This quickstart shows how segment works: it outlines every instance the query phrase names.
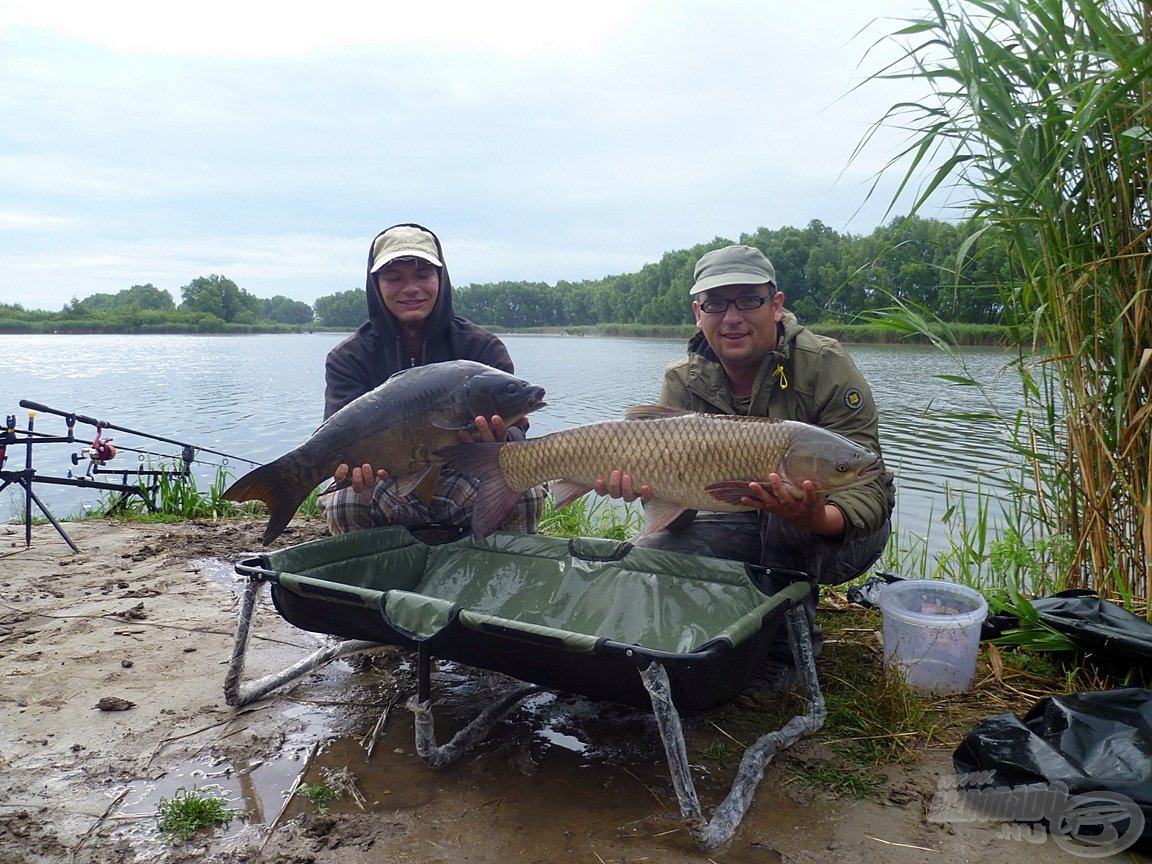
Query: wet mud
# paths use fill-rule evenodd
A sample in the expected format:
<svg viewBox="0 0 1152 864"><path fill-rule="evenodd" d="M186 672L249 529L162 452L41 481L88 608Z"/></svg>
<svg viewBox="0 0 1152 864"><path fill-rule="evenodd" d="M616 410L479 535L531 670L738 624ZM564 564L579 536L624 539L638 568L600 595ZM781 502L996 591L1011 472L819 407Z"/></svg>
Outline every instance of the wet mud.
<svg viewBox="0 0 1152 864"><path fill-rule="evenodd" d="M950 749L924 752L914 763L882 767L876 793L862 800L836 796L801 779L816 768L835 769L836 757L822 742L837 731L798 744L769 765L747 818L727 848L700 852L683 826L655 721L645 712L549 692L532 695L457 763L433 770L416 754L412 715L404 705L415 689L413 660L395 648L332 663L244 709L223 704L223 678L232 649L239 598L231 563L258 547L262 520L221 523L139 526L91 521L67 526L82 551L73 554L48 526L36 526L33 547L24 548L22 530L0 528L0 861L8 864L226 861L307 864L390 862L837 862L999 861L1010 855L1020 864L1075 860L1052 844L1005 839L999 823L937 824L925 818L941 775L950 774ZM708 813L728 788L742 747L781 719L780 705L749 705L737 725L712 713L685 720L696 788ZM433 678L438 740L445 741L484 706L519 683L497 674L442 662ZM226 825L174 844L158 835L155 812L159 800L188 788L218 789L238 814ZM263 602L249 653L249 676L279 669L320 645L326 637L295 630ZM294 522L279 542L285 545L321 536L319 524ZM322 808L300 790L325 786L341 794ZM100 710L97 703L110 697L133 703L123 711Z"/></svg>

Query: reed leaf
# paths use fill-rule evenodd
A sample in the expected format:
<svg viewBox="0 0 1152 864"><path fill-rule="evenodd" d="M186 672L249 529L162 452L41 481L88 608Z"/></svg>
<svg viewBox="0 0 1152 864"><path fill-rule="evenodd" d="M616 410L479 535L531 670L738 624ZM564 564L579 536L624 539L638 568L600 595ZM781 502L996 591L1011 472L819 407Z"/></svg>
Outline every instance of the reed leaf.
<svg viewBox="0 0 1152 864"><path fill-rule="evenodd" d="M1152 411L1148 408L1152 394L1152 212L1148 183L1152 133L1152 3L1133 0L929 0L930 12L907 22L890 37L900 46L902 60L882 68L873 79L919 80L927 90L924 98L894 104L876 125L904 128L912 139L889 164L902 172L898 192L918 189L908 219L942 186L962 189L974 235L991 230L1010 256L1012 275L999 288L1005 322L1021 328L1021 337L1046 352L1046 363L1016 366L1030 411L1015 429L1018 452L1029 455L1039 503L1031 512L1038 535L1071 538L1075 554L1062 563L1067 572L1052 575L1063 584L1094 588L1106 596L1146 601L1152 591Z"/></svg>

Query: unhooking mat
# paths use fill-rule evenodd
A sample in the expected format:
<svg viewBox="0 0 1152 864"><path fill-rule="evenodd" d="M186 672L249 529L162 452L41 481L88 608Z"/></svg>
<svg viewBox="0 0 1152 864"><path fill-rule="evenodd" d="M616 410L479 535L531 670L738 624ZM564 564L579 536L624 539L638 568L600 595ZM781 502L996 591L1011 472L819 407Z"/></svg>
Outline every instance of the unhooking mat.
<svg viewBox="0 0 1152 864"><path fill-rule="evenodd" d="M698 712L728 701L745 689L773 639L782 634L783 614L812 590L807 574L749 566L739 562L640 548L621 542L588 538L569 540L538 535L496 533L484 539L464 538L440 544L425 543L403 527L386 527L317 540L244 560L236 569L271 581L275 607L284 619L305 630L414 648L423 642L434 656L502 673L550 688L643 708L651 705L636 670L656 658L668 671L674 702L681 711Z"/></svg>

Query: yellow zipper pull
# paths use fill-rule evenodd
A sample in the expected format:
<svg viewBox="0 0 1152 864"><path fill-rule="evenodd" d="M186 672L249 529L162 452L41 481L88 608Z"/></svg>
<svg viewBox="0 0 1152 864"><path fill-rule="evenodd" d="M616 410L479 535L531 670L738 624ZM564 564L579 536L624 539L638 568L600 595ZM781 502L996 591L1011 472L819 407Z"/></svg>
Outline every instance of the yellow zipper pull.
<svg viewBox="0 0 1152 864"><path fill-rule="evenodd" d="M782 390L787 390L789 386L789 383L785 373L784 368L782 363L778 363L772 377L777 378L779 383L779 388Z"/></svg>

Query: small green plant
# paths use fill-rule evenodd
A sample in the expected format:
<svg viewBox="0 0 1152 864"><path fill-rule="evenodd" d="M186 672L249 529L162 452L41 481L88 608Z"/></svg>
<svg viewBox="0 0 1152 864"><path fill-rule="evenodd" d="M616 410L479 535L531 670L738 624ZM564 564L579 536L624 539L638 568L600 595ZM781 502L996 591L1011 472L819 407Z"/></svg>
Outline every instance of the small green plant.
<svg viewBox="0 0 1152 864"><path fill-rule="evenodd" d="M308 798L320 814L328 814L331 802L342 797L343 793L341 789L335 789L323 784L315 784L301 783L297 788L296 794Z"/></svg>
<svg viewBox="0 0 1152 864"><path fill-rule="evenodd" d="M154 487L141 486L142 495L132 495L120 503L118 493L105 493L100 499L100 510L110 513L114 510L116 514L129 521L151 522L165 522L192 519L216 519L254 511L251 505L238 505L223 498L223 494L231 483L231 476L226 468L219 467L207 493L200 491L195 476L165 473L158 474ZM157 471L168 471L165 463L150 464L150 468Z"/></svg>
<svg viewBox="0 0 1152 864"><path fill-rule="evenodd" d="M212 786L212 791L179 787L170 798L161 797L157 809L159 831L174 842L184 840L203 828L228 823L241 812L229 809L221 788Z"/></svg>
<svg viewBox="0 0 1152 864"><path fill-rule="evenodd" d="M994 575L998 577L996 584L1015 587L1015 591L1023 591L1035 594L1054 594L1065 587L1061 580L1053 578L1051 574L1063 574L1068 572L1074 553L1071 539L1062 535L1041 536L1027 541L1015 530L1011 528L990 545L989 565Z"/></svg>
<svg viewBox="0 0 1152 864"><path fill-rule="evenodd" d="M724 740L719 738L715 738L700 751L699 758L702 760L717 763L724 763L727 759L729 755L729 744Z"/></svg>
<svg viewBox="0 0 1152 864"><path fill-rule="evenodd" d="M618 540L627 540L639 533L643 525L643 512L636 503L622 504L600 496L587 495L560 509L556 509L550 498L546 498L540 524L540 532L548 535L567 538L576 537L597 537Z"/></svg>

